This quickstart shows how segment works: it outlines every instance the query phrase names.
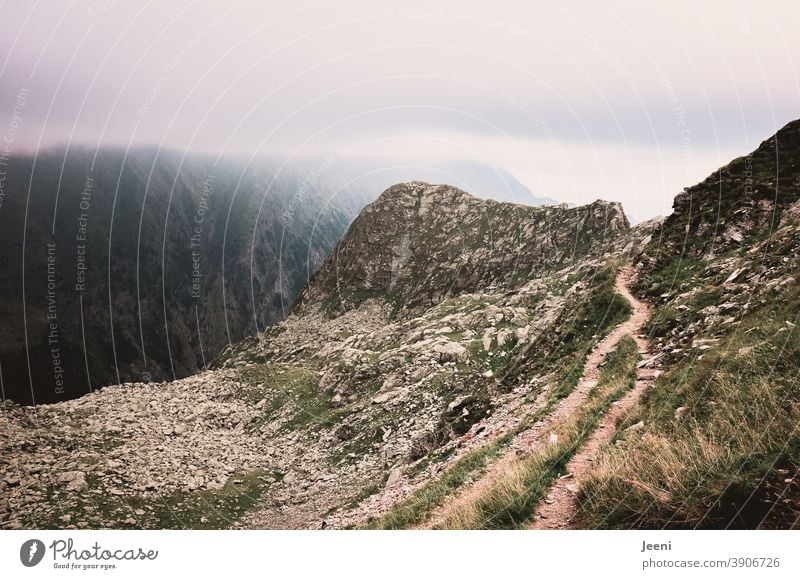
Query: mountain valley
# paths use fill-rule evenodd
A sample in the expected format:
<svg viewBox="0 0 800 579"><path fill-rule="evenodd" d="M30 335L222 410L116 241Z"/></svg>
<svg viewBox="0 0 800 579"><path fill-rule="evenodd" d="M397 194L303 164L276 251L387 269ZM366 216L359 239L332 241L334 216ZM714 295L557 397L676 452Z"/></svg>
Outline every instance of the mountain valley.
<svg viewBox="0 0 800 579"><path fill-rule="evenodd" d="M105 387L75 399L32 407L5 401L0 464L0 525L9 528L686 528L796 528L800 514L800 390L798 257L800 253L800 121L793 121L755 150L678 195L671 216L631 226L620 204L601 200L586 206L532 206L478 198L453 186L411 180L389 187L350 223L344 210L329 214L330 221L307 263L296 257L309 282L295 275L280 296L300 295L286 317L259 313L253 336L237 329L235 341L219 337L207 370L174 381L164 374ZM265 255L244 253L230 287L249 289L247 257L262 267ZM259 278L258 304L277 281ZM306 252L305 231L297 231L293 255Z"/></svg>

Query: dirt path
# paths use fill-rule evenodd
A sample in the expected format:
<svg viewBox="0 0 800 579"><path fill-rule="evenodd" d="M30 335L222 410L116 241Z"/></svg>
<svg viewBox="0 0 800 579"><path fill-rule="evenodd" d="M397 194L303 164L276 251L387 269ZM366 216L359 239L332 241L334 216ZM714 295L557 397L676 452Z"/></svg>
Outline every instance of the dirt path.
<svg viewBox="0 0 800 579"><path fill-rule="evenodd" d="M632 315L608 334L588 356L583 373L575 389L566 397L559 401L554 410L549 415L529 429L519 434L502 456L491 464L481 479L451 498L433 512L430 518L415 528L433 528L445 521L448 516L473 501L493 485L499 476L522 457L533 452L547 443L553 426L571 414L585 403L590 391L596 386L599 375L599 366L608 354L624 335L634 335L641 353L646 354L648 350L648 343L640 334L649 317L649 307L632 296L628 288L633 274L633 269L629 266L620 270L615 283L615 290L631 302L633 309ZM628 397L627 395L618 405L622 405ZM575 481L566 480L565 485ZM557 505L554 497L553 506Z"/></svg>
<svg viewBox="0 0 800 579"><path fill-rule="evenodd" d="M637 379L634 388L629 391L604 414L599 425L592 433L584 445L572 458L566 466L567 474L555 481L546 497L537 510L530 529L563 529L572 528L578 506L577 495L580 483L592 467L593 462L603 445L610 441L617 429L617 424L622 415L637 402L642 393L657 376L659 372L652 368L652 361L646 359L650 351L650 343L641 333L643 327L650 315L649 307L635 298L628 290L631 272L627 270L620 274L617 280L617 291L628 299L633 308L633 314L629 322L628 331L635 339L639 352L646 361L637 366Z"/></svg>

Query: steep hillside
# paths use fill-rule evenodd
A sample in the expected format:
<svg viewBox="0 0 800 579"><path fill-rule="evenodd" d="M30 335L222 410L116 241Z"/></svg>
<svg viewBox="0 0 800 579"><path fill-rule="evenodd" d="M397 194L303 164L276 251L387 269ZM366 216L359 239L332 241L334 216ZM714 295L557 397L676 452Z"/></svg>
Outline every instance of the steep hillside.
<svg viewBox="0 0 800 579"><path fill-rule="evenodd" d="M800 122L794 120L761 145L753 154L736 160L675 199L674 211L643 253L639 290L657 306L648 331L657 342L660 359L666 371L622 425L642 422L645 428L624 437L605 453L591 482L584 489L585 525L609 527L744 528L784 528L798 525L800 514L800 434L796 428L800 420L800 336L797 330L800 295L796 282L800 271Z"/></svg>
<svg viewBox="0 0 800 579"><path fill-rule="evenodd" d="M784 211L795 202L800 194L800 119L790 123L764 142L752 153L734 160L698 184L687 188L675 197L672 215L668 216L649 252L654 263L661 265L672 262L678 257L690 259L713 258L733 249L750 246L768 237L778 224Z"/></svg>

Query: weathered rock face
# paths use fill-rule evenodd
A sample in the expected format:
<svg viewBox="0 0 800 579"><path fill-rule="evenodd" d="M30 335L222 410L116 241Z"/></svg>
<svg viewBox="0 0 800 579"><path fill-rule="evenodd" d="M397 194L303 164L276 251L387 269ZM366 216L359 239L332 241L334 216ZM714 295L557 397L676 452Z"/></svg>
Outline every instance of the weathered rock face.
<svg viewBox="0 0 800 579"><path fill-rule="evenodd" d="M780 304L782 298L794 288L800 244L800 121L793 121L764 142L751 154L734 160L699 184L689 188L675 198L674 211L654 232L640 257L642 269L639 286L642 292L659 306L651 329L663 351L664 360L675 363L712 350L751 313L767 303Z"/></svg>
<svg viewBox="0 0 800 579"><path fill-rule="evenodd" d="M397 310L428 307L449 296L490 287L513 288L529 279L585 258L602 256L630 228L620 204L599 201L584 207L569 209L563 206L531 207L478 199L454 187L411 181L391 187L361 213L333 254L326 260L302 297L302 303L324 302L339 311L356 306L369 297L379 296L393 302Z"/></svg>
<svg viewBox="0 0 800 579"><path fill-rule="evenodd" d="M639 285L641 291L659 306L651 329L663 351L664 361L676 362L713 349L725 334L739 326L743 316L793 286L798 255L800 215L800 121L793 121L764 142L751 154L734 160L699 184L688 188L675 199L673 213L660 225L656 225L640 257L642 272Z"/></svg>
<svg viewBox="0 0 800 579"><path fill-rule="evenodd" d="M754 239L766 237L780 221L782 213L800 198L800 119L790 123L764 142L750 155L736 159L696 185L687 188L674 199L674 212L666 219L662 228L655 235L649 254L658 262L668 260L684 247L686 256L699 258L720 255L729 250L750 244Z"/></svg>

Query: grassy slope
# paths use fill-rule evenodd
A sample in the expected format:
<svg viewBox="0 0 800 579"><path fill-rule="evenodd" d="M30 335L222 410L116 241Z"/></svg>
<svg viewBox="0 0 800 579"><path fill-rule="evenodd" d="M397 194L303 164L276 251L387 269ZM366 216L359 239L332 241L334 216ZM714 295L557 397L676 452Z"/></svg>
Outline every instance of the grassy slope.
<svg viewBox="0 0 800 579"><path fill-rule="evenodd" d="M554 376L559 397L566 396L576 385L582 372L588 352L606 334L614 327L629 317L631 313L630 304L615 292L614 283L619 263L601 269L588 278L579 280L591 284L592 290L588 297L573 308L566 308L561 318L555 325L555 332L541 337L527 347L523 355L519 356L504 369L502 380L508 386L531 377L550 374Z"/></svg>
<svg viewBox="0 0 800 579"><path fill-rule="evenodd" d="M629 416L626 422L645 421L645 433L625 435L620 445L607 448L591 478L582 487L584 525L591 528L753 528L762 523L768 527L798 526L800 485L796 475L800 459L800 382L800 334L795 326L800 310L800 292L797 288L771 296L742 319L742 324L701 357L689 357L662 376ZM715 292L716 288L708 285L703 292Z"/></svg>

